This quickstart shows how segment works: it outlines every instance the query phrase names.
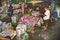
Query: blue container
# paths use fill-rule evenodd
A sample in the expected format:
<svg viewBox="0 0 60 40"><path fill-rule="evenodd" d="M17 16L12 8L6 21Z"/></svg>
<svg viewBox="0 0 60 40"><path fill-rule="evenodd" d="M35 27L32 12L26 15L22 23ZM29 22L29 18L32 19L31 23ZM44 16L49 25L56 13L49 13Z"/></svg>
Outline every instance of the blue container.
<svg viewBox="0 0 60 40"><path fill-rule="evenodd" d="M57 20L58 16L58 14L56 10L54 13L54 19Z"/></svg>

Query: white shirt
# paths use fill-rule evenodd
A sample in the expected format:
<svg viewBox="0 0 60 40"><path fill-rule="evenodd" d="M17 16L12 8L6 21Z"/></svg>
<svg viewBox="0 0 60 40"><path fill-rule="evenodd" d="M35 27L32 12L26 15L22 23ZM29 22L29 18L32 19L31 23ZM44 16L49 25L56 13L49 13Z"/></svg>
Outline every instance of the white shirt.
<svg viewBox="0 0 60 40"><path fill-rule="evenodd" d="M48 10L43 14L47 15L43 17L44 20L48 20L50 17L50 11Z"/></svg>

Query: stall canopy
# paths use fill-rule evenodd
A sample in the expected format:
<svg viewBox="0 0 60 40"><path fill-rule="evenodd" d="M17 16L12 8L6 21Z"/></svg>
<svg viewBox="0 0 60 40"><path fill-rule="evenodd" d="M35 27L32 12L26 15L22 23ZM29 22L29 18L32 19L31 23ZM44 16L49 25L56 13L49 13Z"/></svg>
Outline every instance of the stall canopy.
<svg viewBox="0 0 60 40"><path fill-rule="evenodd" d="M26 1L27 4L29 1L32 1L30 0L11 0L11 3L15 3L15 4L19 2L25 3L24 2Z"/></svg>
<svg viewBox="0 0 60 40"><path fill-rule="evenodd" d="M30 3L39 3L44 1L29 1L31 2L27 2Z"/></svg>
<svg viewBox="0 0 60 40"><path fill-rule="evenodd" d="M60 0L57 1L60 2Z"/></svg>
<svg viewBox="0 0 60 40"><path fill-rule="evenodd" d="M24 3L24 2L28 3L35 2L33 3L42 2L42 0L11 0L12 3L16 3L20 2Z"/></svg>

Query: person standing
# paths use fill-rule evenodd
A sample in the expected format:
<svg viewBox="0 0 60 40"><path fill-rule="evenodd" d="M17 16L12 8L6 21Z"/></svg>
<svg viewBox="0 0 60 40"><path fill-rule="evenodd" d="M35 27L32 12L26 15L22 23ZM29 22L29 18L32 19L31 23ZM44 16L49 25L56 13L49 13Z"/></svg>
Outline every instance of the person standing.
<svg viewBox="0 0 60 40"><path fill-rule="evenodd" d="M54 12L51 6L49 6L50 14L50 21L53 22L53 18Z"/></svg>
<svg viewBox="0 0 60 40"><path fill-rule="evenodd" d="M18 12L19 20L21 18L23 14L22 13L22 5L23 4L19 3L19 14Z"/></svg>
<svg viewBox="0 0 60 40"><path fill-rule="evenodd" d="M8 12L8 15L10 18L13 14L13 8L11 4L10 5L10 6L8 10L9 14Z"/></svg>
<svg viewBox="0 0 60 40"><path fill-rule="evenodd" d="M45 12L44 14L46 15L43 17L44 21L44 29L45 31L48 27L48 25L50 17L50 9L49 11L48 7L46 7L44 8Z"/></svg>

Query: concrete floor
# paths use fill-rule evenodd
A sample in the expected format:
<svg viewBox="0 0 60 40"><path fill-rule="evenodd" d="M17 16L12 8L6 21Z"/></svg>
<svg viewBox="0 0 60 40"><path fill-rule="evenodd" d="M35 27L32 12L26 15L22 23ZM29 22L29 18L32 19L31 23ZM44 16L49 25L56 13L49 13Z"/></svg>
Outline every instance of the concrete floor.
<svg viewBox="0 0 60 40"><path fill-rule="evenodd" d="M55 21L49 24L49 28L47 30L43 31L42 32L39 28L35 28L35 32L32 37L30 34L30 40L60 40L60 19L57 20L59 21Z"/></svg>

